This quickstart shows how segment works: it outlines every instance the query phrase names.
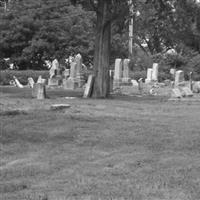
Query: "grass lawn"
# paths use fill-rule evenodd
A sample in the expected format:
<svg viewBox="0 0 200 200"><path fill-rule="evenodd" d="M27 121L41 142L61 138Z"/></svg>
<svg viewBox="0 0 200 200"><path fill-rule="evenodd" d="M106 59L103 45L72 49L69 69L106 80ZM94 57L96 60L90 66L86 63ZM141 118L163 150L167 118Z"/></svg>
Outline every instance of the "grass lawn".
<svg viewBox="0 0 200 200"><path fill-rule="evenodd" d="M142 200L200 200L200 102L168 102L162 99L150 98L116 98L105 100L64 99L62 91L55 94L50 92L52 98L42 101L29 98L29 90L6 89L0 88L0 99L0 200L54 200L77 199L108 199L123 200L127 199ZM55 103L66 103L72 105L69 109L58 111L53 111L48 108Z"/></svg>

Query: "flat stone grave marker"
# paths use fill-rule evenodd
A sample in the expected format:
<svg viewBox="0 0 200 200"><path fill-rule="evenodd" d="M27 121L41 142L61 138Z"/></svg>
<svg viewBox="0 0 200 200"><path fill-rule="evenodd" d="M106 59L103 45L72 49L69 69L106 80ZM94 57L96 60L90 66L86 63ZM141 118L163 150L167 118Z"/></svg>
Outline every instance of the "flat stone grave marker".
<svg viewBox="0 0 200 200"><path fill-rule="evenodd" d="M53 104L53 106L52 104L50 108L53 110L59 110L66 109L72 107L68 104Z"/></svg>

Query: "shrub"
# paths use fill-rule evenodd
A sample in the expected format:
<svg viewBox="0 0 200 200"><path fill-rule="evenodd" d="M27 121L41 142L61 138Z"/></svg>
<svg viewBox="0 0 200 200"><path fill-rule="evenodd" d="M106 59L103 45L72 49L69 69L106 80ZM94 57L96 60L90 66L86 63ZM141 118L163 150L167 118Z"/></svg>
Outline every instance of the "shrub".
<svg viewBox="0 0 200 200"><path fill-rule="evenodd" d="M28 77L31 77L35 80L33 81L37 81L39 75L43 76L42 77L47 79L49 76L49 72L47 71L40 71L26 70L22 71L8 70L3 70L5 71L0 71L0 85L9 85L9 83L12 79L13 81L13 76L16 76L19 81L24 85L25 85L29 82L27 82Z"/></svg>

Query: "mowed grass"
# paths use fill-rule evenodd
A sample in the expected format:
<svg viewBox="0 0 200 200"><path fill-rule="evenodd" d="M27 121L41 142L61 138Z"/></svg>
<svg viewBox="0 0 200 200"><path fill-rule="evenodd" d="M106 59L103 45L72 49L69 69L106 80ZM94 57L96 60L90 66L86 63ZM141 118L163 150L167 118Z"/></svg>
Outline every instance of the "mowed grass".
<svg viewBox="0 0 200 200"><path fill-rule="evenodd" d="M41 104L50 104L51 100L40 101L32 100L33 108L22 112L4 112L0 117L1 128L0 141L0 200L30 200L99 199L110 199L161 200L200 200L200 118L199 103L174 103L154 99L120 98L122 99L98 100L84 100L80 99L72 100L55 99L51 102L64 102L70 104L71 108L61 111L52 111L46 108L42 109ZM18 99L6 97L13 105L15 101L21 105L26 105L27 98ZM5 102L0 101L3 107Z"/></svg>

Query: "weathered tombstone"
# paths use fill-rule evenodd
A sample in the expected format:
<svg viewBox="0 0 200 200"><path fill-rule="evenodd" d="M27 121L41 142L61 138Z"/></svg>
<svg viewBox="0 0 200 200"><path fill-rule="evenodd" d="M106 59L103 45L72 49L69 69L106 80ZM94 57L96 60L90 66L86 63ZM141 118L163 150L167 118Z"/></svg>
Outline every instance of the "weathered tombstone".
<svg viewBox="0 0 200 200"><path fill-rule="evenodd" d="M20 88L24 88L24 87L14 75L13 78L15 82L17 87Z"/></svg>
<svg viewBox="0 0 200 200"><path fill-rule="evenodd" d="M51 86L57 86L61 84L62 80L61 71L59 63L57 59L54 59L52 63L52 66L49 71L50 75L50 78L48 80L48 85Z"/></svg>
<svg viewBox="0 0 200 200"><path fill-rule="evenodd" d="M173 89L172 90L171 97L176 98L182 98L182 94L179 88L175 88Z"/></svg>
<svg viewBox="0 0 200 200"><path fill-rule="evenodd" d="M32 91L32 97L39 99L45 99L46 97L46 89L44 84L40 83L35 83L33 88Z"/></svg>
<svg viewBox="0 0 200 200"><path fill-rule="evenodd" d="M178 86L185 81L184 76L184 72L182 70L178 70L177 72L176 70L175 79L175 86Z"/></svg>
<svg viewBox="0 0 200 200"><path fill-rule="evenodd" d="M124 59L123 62L123 75L122 82L125 83L130 83L131 79L130 78L130 70L129 66L130 62L130 59Z"/></svg>
<svg viewBox="0 0 200 200"><path fill-rule="evenodd" d="M158 81L158 74L159 64L157 63L153 63L152 72L152 80L154 81Z"/></svg>
<svg viewBox="0 0 200 200"><path fill-rule="evenodd" d="M189 89L191 88L186 87L182 87L180 88L182 96L185 97L192 97L193 96L193 92Z"/></svg>
<svg viewBox="0 0 200 200"><path fill-rule="evenodd" d="M35 83L32 77L29 77L28 80L28 85L31 87L29 88L33 88Z"/></svg>
<svg viewBox="0 0 200 200"><path fill-rule="evenodd" d="M81 54L77 54L75 58L75 61L77 65L76 76L77 81L78 85L78 87L82 87L83 86L85 82L83 73L82 64L82 58Z"/></svg>
<svg viewBox="0 0 200 200"><path fill-rule="evenodd" d="M143 78L140 78L138 81L138 89L141 94L143 91Z"/></svg>
<svg viewBox="0 0 200 200"><path fill-rule="evenodd" d="M152 68L148 68L147 71L147 78L145 79L145 83L147 83L147 84L152 82L152 75L153 69Z"/></svg>
<svg viewBox="0 0 200 200"><path fill-rule="evenodd" d="M70 70L70 77L68 79L64 79L63 82L63 88L66 89L72 90L76 89L78 85L76 77L77 71L77 63L75 62L71 62L70 67L71 65Z"/></svg>
<svg viewBox="0 0 200 200"><path fill-rule="evenodd" d="M138 87L139 84L138 83L136 80L132 79L131 82L133 87Z"/></svg>
<svg viewBox="0 0 200 200"><path fill-rule="evenodd" d="M174 77L175 77L176 69L172 68L170 70L170 74Z"/></svg>
<svg viewBox="0 0 200 200"><path fill-rule="evenodd" d="M93 87L94 81L94 75L89 75L85 90L84 91L84 95L83 96L84 98L88 98L91 97Z"/></svg>
<svg viewBox="0 0 200 200"><path fill-rule="evenodd" d="M123 68L122 63L122 59L119 59L119 58L115 60L115 64L114 75L114 81L113 85L114 83L114 88L115 88L119 87L122 81L122 66Z"/></svg>
<svg viewBox="0 0 200 200"><path fill-rule="evenodd" d="M194 90L191 90L195 93L200 93L200 81L197 81L193 83L193 87L191 88Z"/></svg>
<svg viewBox="0 0 200 200"><path fill-rule="evenodd" d="M57 59L54 59L52 63L52 65L49 71L50 75L50 79L54 77L56 75L57 71L59 68L59 63Z"/></svg>

